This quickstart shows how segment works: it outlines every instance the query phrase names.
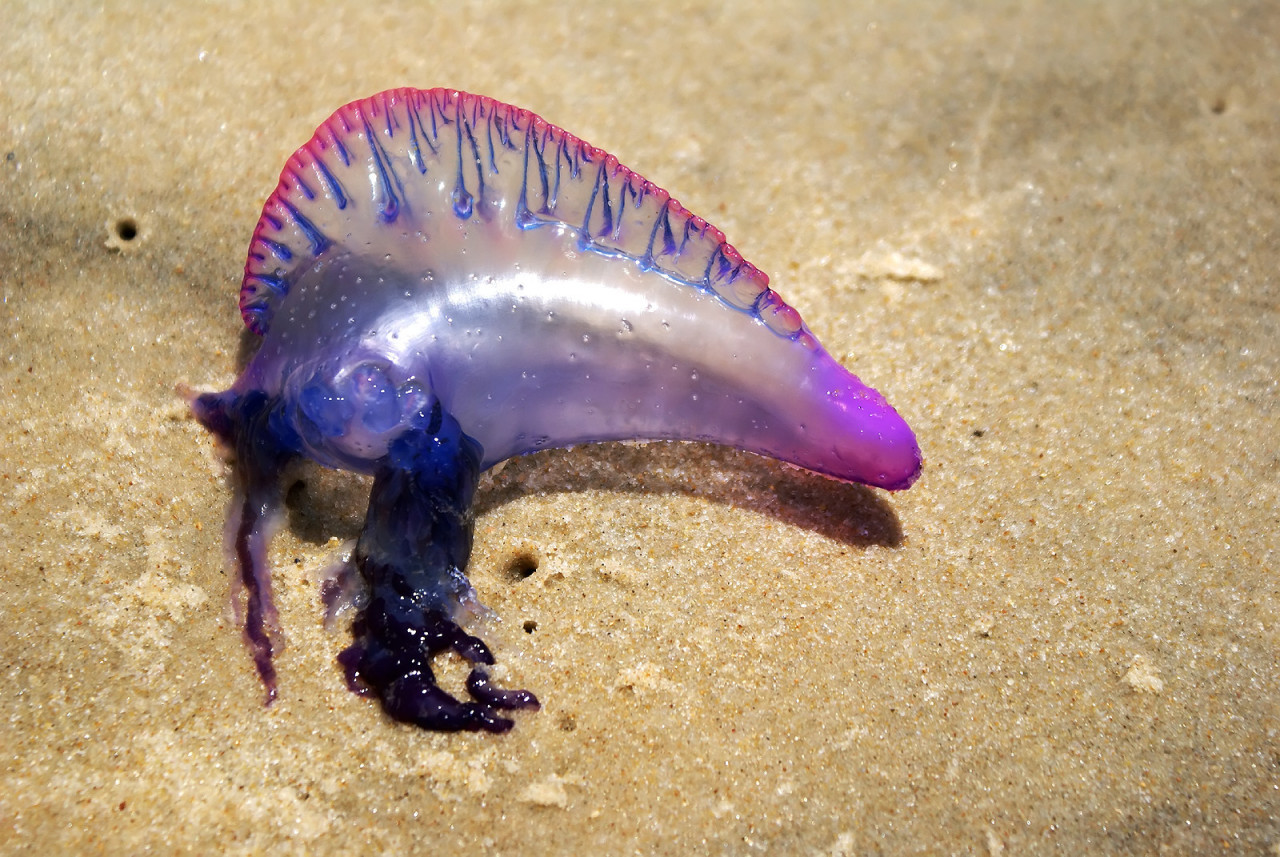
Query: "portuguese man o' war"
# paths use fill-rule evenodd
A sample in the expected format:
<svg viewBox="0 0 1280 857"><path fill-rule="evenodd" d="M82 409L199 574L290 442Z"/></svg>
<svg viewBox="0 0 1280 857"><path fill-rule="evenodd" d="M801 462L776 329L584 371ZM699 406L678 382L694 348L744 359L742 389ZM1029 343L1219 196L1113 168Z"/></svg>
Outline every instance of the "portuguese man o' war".
<svg viewBox="0 0 1280 857"><path fill-rule="evenodd" d="M465 572L472 544L472 502L480 472L510 457L546 448L617 439L706 440L766 455L830 477L895 490L908 488L920 473L921 453L911 430L885 399L835 362L760 271L725 241L722 233L613 157L525 110L459 91L395 89L347 105L335 112L289 160L264 207L249 249L240 297L243 320L262 342L230 390L190 396L194 415L234 453L236 489L227 535L243 596L244 636L271 702L277 692L272 653L280 638L266 557L273 523L282 505L282 470L298 457L374 476L368 513L351 561L364 585L353 624L354 643L339 656L353 690L378 696L391 717L436 730L511 728L502 711L539 706L531 692L495 689L482 667L495 662L486 645L458 625L474 597ZM438 687L429 662L450 649L474 665L464 702Z"/></svg>

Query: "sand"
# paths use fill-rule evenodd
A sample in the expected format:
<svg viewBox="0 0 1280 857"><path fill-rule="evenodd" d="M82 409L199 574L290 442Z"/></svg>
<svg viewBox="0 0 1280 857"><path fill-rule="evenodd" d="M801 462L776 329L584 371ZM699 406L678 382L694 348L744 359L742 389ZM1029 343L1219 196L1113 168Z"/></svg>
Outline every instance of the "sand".
<svg viewBox="0 0 1280 857"><path fill-rule="evenodd" d="M0 853L871 854L1267 854L1280 850L1280 644L1278 626L1280 285L1280 7L1270 3L680 3L575 4L266 3L6 4L0 71L0 644ZM252 349L234 306L250 231L285 159L341 103L399 85L459 87L527 107L613 153L724 230L844 364L886 394L917 430L928 462L917 486L897 495L832 482L736 451L684 444L599 445L517 459L482 484L471 578L493 615L483 626L504 684L532 688L545 703L506 736L433 734L389 721L375 704L346 692L335 659L349 633L324 629L319 583L362 521L367 482L304 469L271 557L288 648L279 659L280 700L268 710L230 610L221 530L230 493L226 465L173 390L225 388Z"/></svg>

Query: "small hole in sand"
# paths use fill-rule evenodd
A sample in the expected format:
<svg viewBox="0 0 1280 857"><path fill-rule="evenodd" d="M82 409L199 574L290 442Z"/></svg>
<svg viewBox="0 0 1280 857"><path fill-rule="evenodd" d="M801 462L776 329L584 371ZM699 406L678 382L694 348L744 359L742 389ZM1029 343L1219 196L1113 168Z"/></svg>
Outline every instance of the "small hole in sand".
<svg viewBox="0 0 1280 857"><path fill-rule="evenodd" d="M538 569L538 564L536 558L529 554L525 553L514 557L509 563L507 567L507 573L512 579L517 581L524 580L536 573Z"/></svg>
<svg viewBox="0 0 1280 857"><path fill-rule="evenodd" d="M107 236L104 244L107 249L120 253L131 252L144 243L141 225L137 218L130 216L124 216L107 221L106 226Z"/></svg>
<svg viewBox="0 0 1280 857"><path fill-rule="evenodd" d="M302 479L298 479L290 484L286 489L285 498L285 505L291 509L302 505L307 501L308 491L308 486L306 481Z"/></svg>
<svg viewBox="0 0 1280 857"><path fill-rule="evenodd" d="M527 633L532 634L537 628L537 622L533 620L528 620L523 623L523 630Z"/></svg>
<svg viewBox="0 0 1280 857"><path fill-rule="evenodd" d="M138 237L138 225L136 220L131 217L124 217L117 220L114 225L115 234L120 241L124 242L128 242L132 241Z"/></svg>

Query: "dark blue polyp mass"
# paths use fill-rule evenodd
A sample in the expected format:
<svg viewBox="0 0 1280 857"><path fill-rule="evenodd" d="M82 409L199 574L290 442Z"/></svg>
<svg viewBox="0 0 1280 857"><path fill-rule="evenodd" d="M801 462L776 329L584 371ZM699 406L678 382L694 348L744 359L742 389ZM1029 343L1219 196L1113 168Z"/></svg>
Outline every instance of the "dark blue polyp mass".
<svg viewBox="0 0 1280 857"><path fill-rule="evenodd" d="M880 394L863 384L826 353L796 312L768 287L769 278L726 243L723 234L613 157L525 110L459 91L398 89L348 104L334 113L288 161L256 227L246 263L239 305L246 325L262 338L259 349L230 390L191 396L192 411L234 456L236 492L228 534L243 600L244 635L270 700L277 694L273 655L279 636L266 550L282 503L281 471L298 457L374 476L370 506L351 562L364 588L353 625L354 643L339 657L353 690L377 696L391 717L432 729L506 731L513 723L502 711L538 707L532 693L494 688L482 667L494 661L485 644L460 628L461 610L475 599L465 574L472 543L472 501L480 472L512 456L545 448L618 439L694 440L721 443L782 460L836 479L896 490L910 487L921 470L921 452L909 427ZM430 665L435 654L451 650L473 664L465 702L437 687Z"/></svg>

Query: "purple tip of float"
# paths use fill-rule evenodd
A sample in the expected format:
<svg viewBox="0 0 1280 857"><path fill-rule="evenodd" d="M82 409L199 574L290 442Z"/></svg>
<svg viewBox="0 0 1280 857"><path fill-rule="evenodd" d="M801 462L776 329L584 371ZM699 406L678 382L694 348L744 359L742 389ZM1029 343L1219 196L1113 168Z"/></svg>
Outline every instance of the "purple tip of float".
<svg viewBox="0 0 1280 857"><path fill-rule="evenodd" d="M876 484L886 490L897 491L908 489L916 482L921 473L923 465L923 456L914 432L894 411L895 421L882 431L883 443L877 458L880 472Z"/></svg>

